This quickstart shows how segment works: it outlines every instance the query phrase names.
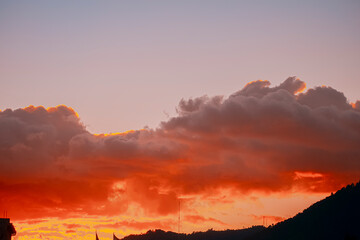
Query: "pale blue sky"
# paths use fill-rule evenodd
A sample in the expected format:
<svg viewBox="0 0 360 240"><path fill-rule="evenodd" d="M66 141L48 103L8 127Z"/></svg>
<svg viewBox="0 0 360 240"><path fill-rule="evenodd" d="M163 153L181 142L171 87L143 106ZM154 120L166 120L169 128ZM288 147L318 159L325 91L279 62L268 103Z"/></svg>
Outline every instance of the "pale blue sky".
<svg viewBox="0 0 360 240"><path fill-rule="evenodd" d="M289 76L297 76L307 83L308 87L328 85L344 92L351 102L359 99L360 85L360 1L355 0L335 1L202 1L80 1L0 1L0 109L24 107L30 105L43 105L47 107L64 104L74 108L90 131L97 133L115 132L141 128L146 125L154 127L167 118L165 114L175 115L175 107L181 98L223 94L228 95L243 87L247 82L259 79L266 79L277 85Z"/></svg>

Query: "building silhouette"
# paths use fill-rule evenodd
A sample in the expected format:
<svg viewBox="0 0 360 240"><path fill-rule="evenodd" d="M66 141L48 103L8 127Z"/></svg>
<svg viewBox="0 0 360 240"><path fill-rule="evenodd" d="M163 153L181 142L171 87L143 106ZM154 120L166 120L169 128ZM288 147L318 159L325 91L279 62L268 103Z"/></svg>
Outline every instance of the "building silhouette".
<svg viewBox="0 0 360 240"><path fill-rule="evenodd" d="M16 231L12 223L10 223L10 218L0 218L0 240L11 240L11 237L15 235L16 235Z"/></svg>

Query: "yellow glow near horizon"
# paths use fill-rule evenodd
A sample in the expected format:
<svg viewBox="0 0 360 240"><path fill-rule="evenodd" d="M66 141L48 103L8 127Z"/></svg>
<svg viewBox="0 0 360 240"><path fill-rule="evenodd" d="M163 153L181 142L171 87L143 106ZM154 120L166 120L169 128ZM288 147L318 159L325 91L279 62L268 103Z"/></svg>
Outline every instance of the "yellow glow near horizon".
<svg viewBox="0 0 360 240"><path fill-rule="evenodd" d="M145 131L145 129L141 129L137 130L129 130L122 132L107 133L93 134L94 136L99 137L105 137L112 136L121 135L125 135L131 133L133 133L139 131Z"/></svg>

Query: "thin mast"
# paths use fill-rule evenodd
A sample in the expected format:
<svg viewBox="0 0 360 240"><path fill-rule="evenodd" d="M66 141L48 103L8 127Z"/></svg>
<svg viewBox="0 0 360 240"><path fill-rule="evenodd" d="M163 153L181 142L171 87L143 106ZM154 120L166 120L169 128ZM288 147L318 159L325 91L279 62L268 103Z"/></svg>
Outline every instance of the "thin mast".
<svg viewBox="0 0 360 240"><path fill-rule="evenodd" d="M179 209L178 224L178 233L180 233L180 223L181 217L180 213L181 209L181 199L179 199Z"/></svg>

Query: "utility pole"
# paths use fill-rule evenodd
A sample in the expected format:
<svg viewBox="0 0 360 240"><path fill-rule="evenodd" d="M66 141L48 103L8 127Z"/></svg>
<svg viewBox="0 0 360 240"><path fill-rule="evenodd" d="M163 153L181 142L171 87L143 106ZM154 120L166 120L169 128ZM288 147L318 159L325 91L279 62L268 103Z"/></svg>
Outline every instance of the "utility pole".
<svg viewBox="0 0 360 240"><path fill-rule="evenodd" d="M178 232L180 235L180 226L181 214L180 216L181 208L181 199L179 199L179 208L178 223Z"/></svg>

